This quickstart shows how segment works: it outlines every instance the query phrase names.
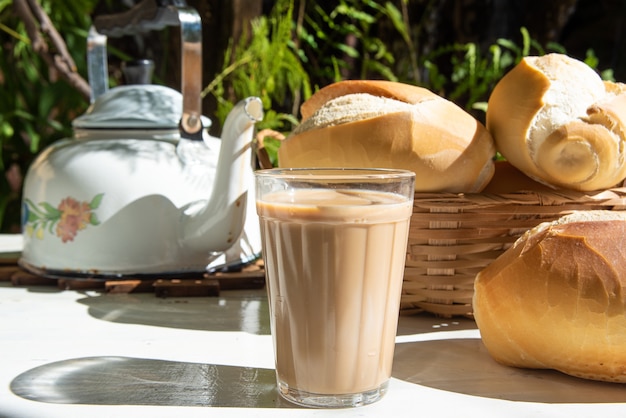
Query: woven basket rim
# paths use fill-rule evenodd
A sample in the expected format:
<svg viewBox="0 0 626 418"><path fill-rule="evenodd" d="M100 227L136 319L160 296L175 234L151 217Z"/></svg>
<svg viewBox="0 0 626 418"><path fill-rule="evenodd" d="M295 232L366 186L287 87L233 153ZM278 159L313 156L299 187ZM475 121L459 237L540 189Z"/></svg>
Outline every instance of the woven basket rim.
<svg viewBox="0 0 626 418"><path fill-rule="evenodd" d="M571 190L542 190L538 191L530 190L522 190L503 193L464 193L442 192L415 192L413 201L419 204L429 202L461 202L467 204L474 204L483 206L494 205L509 205L513 204L536 205L560 205L570 203L589 203L621 206L626 204L626 187L617 187L608 189L590 192L586 192Z"/></svg>

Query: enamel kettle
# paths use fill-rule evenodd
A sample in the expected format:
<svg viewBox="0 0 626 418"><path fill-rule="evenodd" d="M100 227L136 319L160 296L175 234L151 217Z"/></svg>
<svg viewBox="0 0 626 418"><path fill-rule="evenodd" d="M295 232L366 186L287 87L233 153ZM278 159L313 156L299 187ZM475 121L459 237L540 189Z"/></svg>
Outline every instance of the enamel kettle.
<svg viewBox="0 0 626 418"><path fill-rule="evenodd" d="M95 18L88 42L89 81L92 88L92 102L86 113L73 121L74 137L58 141L41 152L26 173L23 192L23 227L24 247L19 263L26 269L42 276L103 278L202 272L251 261L260 254L260 239L254 205L252 144L254 125L264 117L260 98L247 98L236 105L226 119L221 139L212 137L207 132L208 119L201 115L201 23L197 12L180 1L145 0L125 14ZM181 25L182 93L164 86L145 84L124 85L109 89L106 56L106 37L162 28L166 25Z"/></svg>

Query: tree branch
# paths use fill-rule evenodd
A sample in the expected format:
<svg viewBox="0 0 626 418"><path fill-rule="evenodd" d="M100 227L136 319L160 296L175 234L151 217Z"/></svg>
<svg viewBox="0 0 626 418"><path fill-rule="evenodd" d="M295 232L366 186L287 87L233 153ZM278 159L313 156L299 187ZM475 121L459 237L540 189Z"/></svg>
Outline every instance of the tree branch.
<svg viewBox="0 0 626 418"><path fill-rule="evenodd" d="M57 71L69 84L80 92L86 99L90 99L90 94L91 88L84 78L77 72L77 68L73 59L69 53L66 45L62 37L55 28L47 15L36 0L14 0L13 5L16 13L24 23L28 35L31 40L33 49L48 65L52 69ZM50 41L51 47L47 44L44 33Z"/></svg>

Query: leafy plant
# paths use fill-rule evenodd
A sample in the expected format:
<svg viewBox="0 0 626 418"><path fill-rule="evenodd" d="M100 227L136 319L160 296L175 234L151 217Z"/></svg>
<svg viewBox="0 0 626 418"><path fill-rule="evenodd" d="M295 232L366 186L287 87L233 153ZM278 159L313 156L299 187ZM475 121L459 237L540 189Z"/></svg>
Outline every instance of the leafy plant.
<svg viewBox="0 0 626 418"><path fill-rule="evenodd" d="M597 58L593 49L588 49L586 52L586 56L584 62L592 68L597 70L599 63L599 59ZM603 80L616 81L614 76L614 72L612 68L607 69L599 72L600 75Z"/></svg>
<svg viewBox="0 0 626 418"><path fill-rule="evenodd" d="M290 131L294 125L298 123L295 113L299 105L299 98L306 99L311 95L309 75L303 67L293 41L292 32L293 0L281 0L276 3L269 16L262 16L251 22L252 31L249 37L244 34L237 45L231 44L225 53L224 67L219 75L203 90L202 95L213 94L218 101L216 116L221 124L234 105L235 98L241 98L251 96L259 96L263 102L265 113L264 120L257 125L261 129L265 128L281 131ZM234 94L227 94L231 88Z"/></svg>
<svg viewBox="0 0 626 418"><path fill-rule="evenodd" d="M394 71L395 57L390 45L375 34L381 20L389 20L397 30L400 37L410 42L409 32L402 19L402 14L392 3L369 0L340 0L336 6L328 11L323 4L314 1L310 11L304 16L304 24L298 27L297 33L302 45L301 55L311 74L312 79L327 83L347 78L381 78L391 80L399 80Z"/></svg>
<svg viewBox="0 0 626 418"><path fill-rule="evenodd" d="M520 30L522 37L522 42L520 46L510 39L499 39L493 44L489 46L487 53L482 53L476 43L454 44L440 48L424 58L423 67L428 70L427 87L454 102L461 104L469 111L475 110L486 111L488 96L495 85L510 68L519 62L522 58L531 54L541 55L545 54L547 50L564 53L564 47L553 43L544 47L530 37L528 30L522 26ZM447 74L443 74L439 69L436 62L443 62L451 63L451 71Z"/></svg>
<svg viewBox="0 0 626 418"><path fill-rule="evenodd" d="M0 178L0 231L19 231L21 182L29 165L40 150L57 139L71 135L71 121L87 107L88 101L65 81L36 53L27 34L24 23L14 13L12 0L0 0L0 88L2 92L0 103L0 170L3 174ZM79 73L85 71L86 31L90 23L89 16L97 0L75 0L69 8L62 0L40 0L41 7L59 29L69 50L73 52Z"/></svg>

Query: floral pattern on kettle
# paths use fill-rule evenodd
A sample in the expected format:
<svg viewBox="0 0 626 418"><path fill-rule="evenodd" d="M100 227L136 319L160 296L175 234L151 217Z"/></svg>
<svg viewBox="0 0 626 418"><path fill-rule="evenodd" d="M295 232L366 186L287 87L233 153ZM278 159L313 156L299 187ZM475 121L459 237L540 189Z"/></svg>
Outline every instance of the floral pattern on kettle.
<svg viewBox="0 0 626 418"><path fill-rule="evenodd" d="M33 236L42 240L46 231L60 238L63 243L73 241L79 231L83 230L89 225L96 226L100 223L95 211L99 206L102 200L104 194L101 193L93 197L90 202L80 201L69 196L61 200L56 208L48 202L42 202L37 204L26 198L23 207L23 224L26 232L29 236Z"/></svg>

